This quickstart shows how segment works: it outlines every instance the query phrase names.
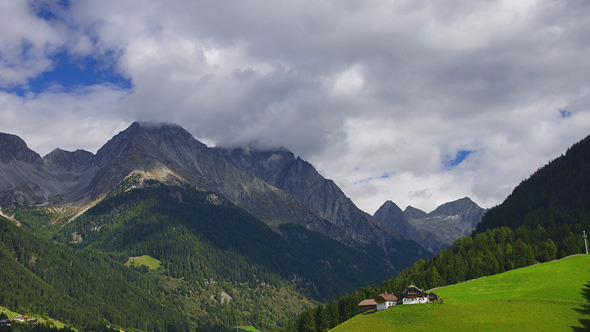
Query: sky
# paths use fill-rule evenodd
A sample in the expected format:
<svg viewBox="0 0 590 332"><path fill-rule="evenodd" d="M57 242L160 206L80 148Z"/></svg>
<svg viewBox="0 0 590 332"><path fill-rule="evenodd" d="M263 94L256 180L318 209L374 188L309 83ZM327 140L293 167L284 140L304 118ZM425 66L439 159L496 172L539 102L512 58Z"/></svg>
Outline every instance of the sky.
<svg viewBox="0 0 590 332"><path fill-rule="evenodd" d="M208 146L236 146L252 144L262 148L285 147L313 164L322 175L333 180L361 209L372 214L388 199L404 208L409 205L429 212L440 204L467 196L486 209L502 202L516 185L590 133L590 1L400 0L285 0L281 1L159 0L42 1L0 0L0 131L21 136L33 150L44 156L57 147L67 150L85 149L94 152L113 136L137 120L179 124Z"/></svg>

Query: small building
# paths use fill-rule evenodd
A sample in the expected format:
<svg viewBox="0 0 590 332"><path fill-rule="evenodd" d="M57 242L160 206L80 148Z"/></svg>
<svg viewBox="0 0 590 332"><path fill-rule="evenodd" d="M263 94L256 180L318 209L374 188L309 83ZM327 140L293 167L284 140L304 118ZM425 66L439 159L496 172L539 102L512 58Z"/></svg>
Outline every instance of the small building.
<svg viewBox="0 0 590 332"><path fill-rule="evenodd" d="M4 319L0 320L0 326L6 326L10 327L11 325L11 321L8 319Z"/></svg>
<svg viewBox="0 0 590 332"><path fill-rule="evenodd" d="M416 286L414 285L410 285L407 289L402 292L402 299L403 297L402 303L405 304L414 304L427 303L428 301L428 295Z"/></svg>
<svg viewBox="0 0 590 332"><path fill-rule="evenodd" d="M439 300L439 298L435 293L431 292L432 293L429 293L427 297L428 297L428 301L430 302L434 302L438 300Z"/></svg>
<svg viewBox="0 0 590 332"><path fill-rule="evenodd" d="M377 311L386 309L393 306L397 304L398 298L393 294L387 294L387 291L385 294L381 294L376 297L374 301L377 303L376 308Z"/></svg>
<svg viewBox="0 0 590 332"><path fill-rule="evenodd" d="M363 313L368 311L373 310L377 308L377 301L376 303L374 299L368 299L361 301L358 305L358 311L359 313Z"/></svg>

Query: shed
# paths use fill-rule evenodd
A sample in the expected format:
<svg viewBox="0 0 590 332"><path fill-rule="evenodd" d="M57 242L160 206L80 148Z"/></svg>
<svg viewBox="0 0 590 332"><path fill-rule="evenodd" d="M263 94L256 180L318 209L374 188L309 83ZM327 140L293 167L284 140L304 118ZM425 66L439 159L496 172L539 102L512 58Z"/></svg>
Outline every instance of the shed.
<svg viewBox="0 0 590 332"><path fill-rule="evenodd" d="M428 301L431 302L436 301L440 298L434 293L432 292L428 294Z"/></svg>
<svg viewBox="0 0 590 332"><path fill-rule="evenodd" d="M377 301L376 303L374 299L368 299L361 301L358 305L358 309L359 313L361 313L376 309L377 305Z"/></svg>

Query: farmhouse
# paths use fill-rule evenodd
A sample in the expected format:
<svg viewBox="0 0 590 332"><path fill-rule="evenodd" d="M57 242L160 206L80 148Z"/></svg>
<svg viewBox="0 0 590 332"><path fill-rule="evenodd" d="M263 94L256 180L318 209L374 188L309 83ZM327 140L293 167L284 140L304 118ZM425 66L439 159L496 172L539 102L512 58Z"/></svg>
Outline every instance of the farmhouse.
<svg viewBox="0 0 590 332"><path fill-rule="evenodd" d="M368 299L361 301L358 305L358 311L359 313L363 313L377 308L377 304L374 299Z"/></svg>
<svg viewBox="0 0 590 332"><path fill-rule="evenodd" d="M377 303L376 310L383 310L395 305L396 304L398 300L396 296L392 294L387 294L387 291L385 294L381 294L376 297L374 301Z"/></svg>
<svg viewBox="0 0 590 332"><path fill-rule="evenodd" d="M416 286L414 285L410 285L407 289L402 292L402 299L403 297L402 303L405 304L414 304L427 303L428 301L428 294L424 292Z"/></svg>
<svg viewBox="0 0 590 332"><path fill-rule="evenodd" d="M387 292L384 294L380 294L374 299L366 299L360 302L358 306L359 313L361 313L375 309L380 310L386 309L393 306L397 304L398 298L393 294L387 294Z"/></svg>

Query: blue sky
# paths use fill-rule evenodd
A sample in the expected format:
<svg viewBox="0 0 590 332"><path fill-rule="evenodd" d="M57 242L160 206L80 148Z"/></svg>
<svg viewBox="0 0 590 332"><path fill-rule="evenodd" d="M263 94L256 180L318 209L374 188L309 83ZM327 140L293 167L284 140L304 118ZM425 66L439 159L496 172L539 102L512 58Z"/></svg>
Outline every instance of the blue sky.
<svg viewBox="0 0 590 332"><path fill-rule="evenodd" d="M0 17L0 131L19 135L36 151L43 155L58 147L70 150L82 148L93 152L134 120L178 123L208 145L241 145L254 142L263 147L285 146L313 164L325 176L334 180L362 209L372 213L386 200L430 210L445 202L468 196L485 208L501 202L521 180L590 133L589 86L590 2L452 0L448 2L384 1L283 1L275 4L257 0L234 2L177 0L132 2L115 0L73 2L44 0L40 1L3 1Z"/></svg>
<svg viewBox="0 0 590 332"><path fill-rule="evenodd" d="M443 159L443 163L446 169L449 170L461 164L465 159L475 151L467 150L459 150L454 157L446 156L444 160Z"/></svg>
<svg viewBox="0 0 590 332"><path fill-rule="evenodd" d="M117 58L111 54L97 58L92 56L72 56L65 50L49 56L49 59L53 66L37 76L29 78L26 83L14 87L5 91L14 93L22 97L29 93L38 94L53 89L58 88L59 90L72 93L82 87L96 85L111 85L118 89L123 89L132 90L132 84L131 79L122 75L116 68L117 64Z"/></svg>

